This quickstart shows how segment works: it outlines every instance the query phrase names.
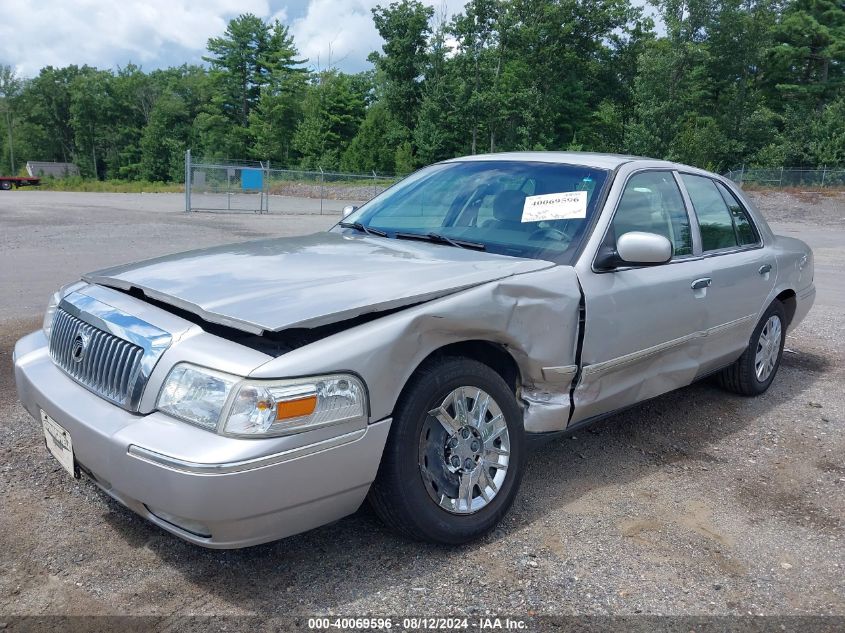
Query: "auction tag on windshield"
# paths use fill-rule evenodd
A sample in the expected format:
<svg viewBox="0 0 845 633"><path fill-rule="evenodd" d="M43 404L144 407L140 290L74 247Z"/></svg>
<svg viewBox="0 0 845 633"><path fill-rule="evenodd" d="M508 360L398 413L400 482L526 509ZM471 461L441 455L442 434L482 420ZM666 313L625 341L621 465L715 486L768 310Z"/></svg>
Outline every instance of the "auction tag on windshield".
<svg viewBox="0 0 845 633"><path fill-rule="evenodd" d="M546 194L526 197L521 221L525 223L566 219L586 219L588 191L574 191L569 192Z"/></svg>

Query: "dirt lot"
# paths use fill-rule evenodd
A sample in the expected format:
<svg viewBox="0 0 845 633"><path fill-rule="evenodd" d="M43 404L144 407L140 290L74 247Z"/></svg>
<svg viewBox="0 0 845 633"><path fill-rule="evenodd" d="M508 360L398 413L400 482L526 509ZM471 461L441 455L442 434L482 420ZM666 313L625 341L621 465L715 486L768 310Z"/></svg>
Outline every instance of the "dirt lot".
<svg viewBox="0 0 845 633"><path fill-rule="evenodd" d="M185 543L128 512L89 483L71 481L45 451L39 427L17 403L11 369L11 350L16 338L38 327L47 295L60 285L96 267L188 248L264 236L302 233L326 228L335 218L314 216L272 217L179 214L178 196L2 192L0 204L0 614L286 615L339 614L447 615L472 614L826 614L845 615L845 374L843 260L845 197L756 196L778 231L804 238L816 249L818 301L806 322L786 340L789 349L772 390L755 400L729 395L706 382L657 399L539 449L530 461L519 498L504 524L482 542L452 550L406 541L385 530L367 508L340 522L284 541L239 551L209 551Z"/></svg>

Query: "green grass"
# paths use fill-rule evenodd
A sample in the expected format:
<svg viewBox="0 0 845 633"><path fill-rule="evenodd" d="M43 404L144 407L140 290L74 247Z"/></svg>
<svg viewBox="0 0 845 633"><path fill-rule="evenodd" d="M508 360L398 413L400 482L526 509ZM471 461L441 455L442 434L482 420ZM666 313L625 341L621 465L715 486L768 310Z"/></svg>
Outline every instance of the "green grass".
<svg viewBox="0 0 845 633"><path fill-rule="evenodd" d="M171 183L140 181L106 180L103 181L78 177L72 177L59 179L49 177L41 179L41 185L37 187L29 187L21 188L21 191L32 190L39 190L73 192L97 192L120 193L170 193L183 192L185 187L180 183Z"/></svg>

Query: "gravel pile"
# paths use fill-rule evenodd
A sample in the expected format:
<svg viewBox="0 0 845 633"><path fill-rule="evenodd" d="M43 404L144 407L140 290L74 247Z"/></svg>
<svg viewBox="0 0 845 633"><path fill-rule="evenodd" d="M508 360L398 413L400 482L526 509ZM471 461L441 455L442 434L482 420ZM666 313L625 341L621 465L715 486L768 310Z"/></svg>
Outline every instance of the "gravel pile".
<svg viewBox="0 0 845 633"><path fill-rule="evenodd" d="M273 183L270 187L270 194L293 197L312 198L318 198L322 197L332 200L368 200L386 189L388 185L382 181L375 184L363 185L349 185L337 183L327 183L322 187L318 184L295 182Z"/></svg>
<svg viewBox="0 0 845 633"><path fill-rule="evenodd" d="M754 190L745 192L765 216L769 222L784 222L831 226L845 226L845 192L838 190L789 192L772 190Z"/></svg>

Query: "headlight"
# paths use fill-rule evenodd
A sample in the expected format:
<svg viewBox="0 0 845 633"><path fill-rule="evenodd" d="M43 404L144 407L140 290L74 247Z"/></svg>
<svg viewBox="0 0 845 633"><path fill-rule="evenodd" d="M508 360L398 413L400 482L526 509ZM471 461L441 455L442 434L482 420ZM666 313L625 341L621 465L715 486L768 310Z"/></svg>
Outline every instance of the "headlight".
<svg viewBox="0 0 845 633"><path fill-rule="evenodd" d="M232 401L223 429L224 433L234 435L284 435L335 424L365 415L365 391L361 382L352 375L331 375L311 378L272 382L262 381L246 381L240 385Z"/></svg>
<svg viewBox="0 0 845 633"><path fill-rule="evenodd" d="M51 296L46 309L43 320L42 327L45 337L49 340L51 335L55 314L62 299L71 292L86 285L84 282L78 281L67 284L63 286Z"/></svg>
<svg viewBox="0 0 845 633"><path fill-rule="evenodd" d="M61 300L61 295L60 291L56 291L51 297L49 301L44 315L42 328L45 336L48 340L50 339L54 318L58 306Z"/></svg>
<svg viewBox="0 0 845 633"><path fill-rule="evenodd" d="M239 378L226 374L184 363L175 366L168 375L159 395L157 406L159 410L175 417L211 430L216 430L223 410L233 386L237 384Z"/></svg>
<svg viewBox="0 0 845 633"><path fill-rule="evenodd" d="M159 398L158 407L161 411L211 430L218 430L221 434L245 437L263 437L285 435L328 426L366 415L365 390L360 380L350 375L340 374L298 379L271 381L245 380L225 374L183 363L175 366L166 379Z"/></svg>

